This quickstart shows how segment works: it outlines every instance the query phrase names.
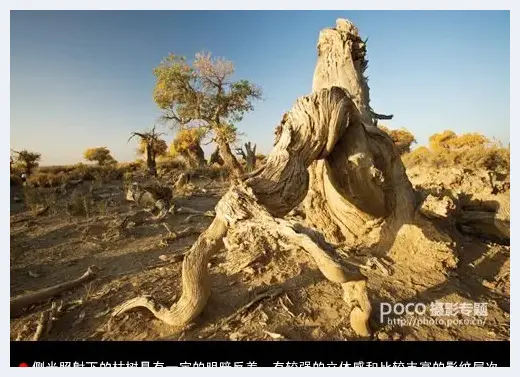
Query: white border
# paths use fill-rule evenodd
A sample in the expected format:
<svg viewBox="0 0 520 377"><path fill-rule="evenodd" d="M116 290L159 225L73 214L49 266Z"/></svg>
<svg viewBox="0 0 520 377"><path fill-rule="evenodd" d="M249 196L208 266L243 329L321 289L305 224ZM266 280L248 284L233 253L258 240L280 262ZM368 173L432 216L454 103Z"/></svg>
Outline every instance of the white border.
<svg viewBox="0 0 520 377"><path fill-rule="evenodd" d="M455 10L472 9L490 10L495 9L511 10L510 16L511 34L511 91L510 104L520 104L516 83L518 79L517 68L520 64L518 57L517 37L519 30L518 23L520 19L515 9L516 2L503 0L488 1L476 0L430 0L426 1L400 0L391 1L377 0L352 0L348 1L332 0L263 0L258 2L234 0L220 0L216 1L204 0L179 1L153 0L144 1L126 0L81 0L71 1L61 0L39 1L4 1L7 6L3 12L0 23L2 31L2 61L1 65L3 73L1 100L3 124L9 124L10 72L10 50L9 46L10 18L9 10L50 9L108 10L119 9L153 9L157 10L176 9L246 9L257 10L320 9L324 10L345 9L381 10L400 9L434 10L451 9ZM2 267L5 272L0 275L5 298L1 302L6 305L9 294L9 235L8 208L3 203L5 214L2 218L2 240L5 244ZM188 368L177 369L158 372L178 375L215 373L224 376L243 375L243 370L233 368L199 371ZM4 367L9 365L9 308L1 311L3 319L2 336L3 342L0 351ZM519 335L516 325L511 325L511 363L514 369L518 369L520 353L517 339ZM510 129L511 146L515 145L517 138L519 121L516 107L511 106L510 124L516 125ZM511 247L513 251L511 269L516 269L517 261L516 241L514 228L516 223L513 215ZM516 151L511 147L512 169L511 173L512 187L516 188ZM41 376L52 375L69 374L71 371L55 368L51 371L44 369L37 372ZM397 370L391 368L385 373L404 375L415 374L419 371L408 368ZM335 368L327 368L327 374L344 377L349 372ZM246 372L253 376L265 377L265 371L250 367ZM142 377L143 371L129 368L118 372ZM9 372L17 374L28 373L28 368L11 368ZM272 368L273 375L287 375L287 369ZM317 372L295 368L294 372L302 376ZM1 141L7 158L9 138L3 137ZM515 213L518 206L516 198L511 196L511 211ZM365 368L356 370L356 373L365 373L374 374L379 372ZM7 177L7 163L0 165L1 176ZM490 373L490 371L478 368L468 372L473 374ZM93 371L76 368L74 374L83 375ZM451 368L440 373L469 373ZM102 375L112 375L116 372L112 369L108 371L95 371ZM512 313L518 307L512 291ZM518 286L516 275L512 272L511 285ZM438 373L440 371L422 370L421 373ZM486 30L486 25L482 25L483 34ZM482 46L484 54L486 46ZM3 198L7 197L6 191Z"/></svg>

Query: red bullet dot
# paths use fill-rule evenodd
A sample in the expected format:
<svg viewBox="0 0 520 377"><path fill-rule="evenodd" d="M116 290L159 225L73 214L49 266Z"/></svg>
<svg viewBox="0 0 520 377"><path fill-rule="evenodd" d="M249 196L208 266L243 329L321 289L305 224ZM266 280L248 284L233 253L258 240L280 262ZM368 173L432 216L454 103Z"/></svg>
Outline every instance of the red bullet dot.
<svg viewBox="0 0 520 377"><path fill-rule="evenodd" d="M27 363L23 362L19 364L19 367L29 367L29 365Z"/></svg>

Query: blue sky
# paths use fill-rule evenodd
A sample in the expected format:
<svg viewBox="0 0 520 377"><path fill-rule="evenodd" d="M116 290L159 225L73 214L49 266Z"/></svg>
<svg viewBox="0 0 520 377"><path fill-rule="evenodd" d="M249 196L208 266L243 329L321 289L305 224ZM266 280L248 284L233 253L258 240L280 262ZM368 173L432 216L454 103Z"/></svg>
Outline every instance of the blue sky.
<svg viewBox="0 0 520 377"><path fill-rule="evenodd" d="M11 148L40 151L44 165L75 163L82 160L82 151L89 147L107 146L119 162L135 160L135 143L126 143L131 131L146 129L155 123L160 114L152 98L154 79L152 70L169 52L190 57L202 50L232 60L236 67L236 78L248 79L262 87L266 98L236 126L247 135L242 139L257 142L259 152L268 153L272 147L273 131L283 113L291 108L297 97L310 93L316 56L316 43L320 29L333 26L337 18L350 18L358 27L363 37L369 37L368 52L372 106L376 112L394 114L394 119L385 123L391 128L409 128L420 144L426 144L430 134L448 129L458 132L477 132L509 142L510 85L509 12L505 11L102 11L11 11ZM171 132L166 138L169 144L174 136Z"/></svg>

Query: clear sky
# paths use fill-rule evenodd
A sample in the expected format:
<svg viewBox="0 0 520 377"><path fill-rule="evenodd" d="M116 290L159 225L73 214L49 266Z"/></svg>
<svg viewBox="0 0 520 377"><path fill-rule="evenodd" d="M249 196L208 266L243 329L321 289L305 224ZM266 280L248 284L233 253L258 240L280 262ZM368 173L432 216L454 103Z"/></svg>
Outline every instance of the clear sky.
<svg viewBox="0 0 520 377"><path fill-rule="evenodd" d="M127 143L130 132L148 128L156 122L160 114L152 98L154 79L152 69L170 52L191 58L201 50L232 60L236 67L236 77L250 80L263 88L265 99L236 126L247 135L242 139L257 142L259 152L268 153L272 147L273 131L283 113L291 108L298 96L308 94L311 90L318 34L322 28L334 26L336 18L348 18L358 26L362 37L369 37L368 52L372 106L377 113L394 113L394 120L384 123L391 128L409 128L420 144L426 144L430 134L448 129L458 132L477 132L509 142L510 20L508 11L109 11L11 11L11 148L33 150L42 153L42 165L77 163L82 160L82 152L88 147L107 146L119 162L135 160L135 143ZM171 132L167 137L168 145L174 137Z"/></svg>

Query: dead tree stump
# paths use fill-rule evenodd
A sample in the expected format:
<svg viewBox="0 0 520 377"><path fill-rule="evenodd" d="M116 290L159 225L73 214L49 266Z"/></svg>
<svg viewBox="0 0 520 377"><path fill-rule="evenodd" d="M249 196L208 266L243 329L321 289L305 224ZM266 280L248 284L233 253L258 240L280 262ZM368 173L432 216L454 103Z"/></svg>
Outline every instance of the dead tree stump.
<svg viewBox="0 0 520 377"><path fill-rule="evenodd" d="M336 86L344 89L355 104L357 112L356 116L351 116L348 129L343 133L327 158L315 161L310 168L310 181L309 190L304 202L305 213L307 221L322 232L328 241L337 244L345 244L352 248L379 248L386 251L401 225L411 221L414 211L414 193L399 155L395 148L391 139L381 130L375 126L377 119L391 117L375 114L370 107L367 80L363 75L368 65L366 58L366 44L360 37L357 29L350 21L338 19L336 28L321 30L318 44L318 58L313 81L313 91Z"/></svg>
<svg viewBox="0 0 520 377"><path fill-rule="evenodd" d="M284 115L275 132L275 145L264 166L247 175L243 180L232 185L216 206L214 222L203 232L184 259L182 277L182 296L170 308L162 306L149 297L139 297L123 304L114 311L114 316L138 306L146 307L158 318L170 325L183 328L201 313L211 293L207 265L211 256L223 246L223 240L229 232L240 232L243 239L265 237L274 248L289 244L306 250L314 259L320 270L327 279L342 286L345 300L352 309L350 316L351 326L359 335L366 336L370 333L368 322L371 311L365 278L358 269L348 269L339 262L331 243L362 247L389 247L401 225L411 221L414 213L414 194L402 163L390 137L376 127L376 120L390 117L373 113L369 105L369 89L363 73L367 66L365 57L366 47L353 24L345 20L338 20L336 28L322 30L318 45L318 61L314 77L313 93L298 99L292 109ZM314 237L317 231L282 218L302 202L310 224L323 234L329 245Z"/></svg>
<svg viewBox="0 0 520 377"><path fill-rule="evenodd" d="M244 144L245 149L245 153L243 149L244 148L237 148L236 151L244 160L246 164L246 172L250 172L254 170L256 165L256 143L252 148L251 146L251 142L248 142Z"/></svg>

